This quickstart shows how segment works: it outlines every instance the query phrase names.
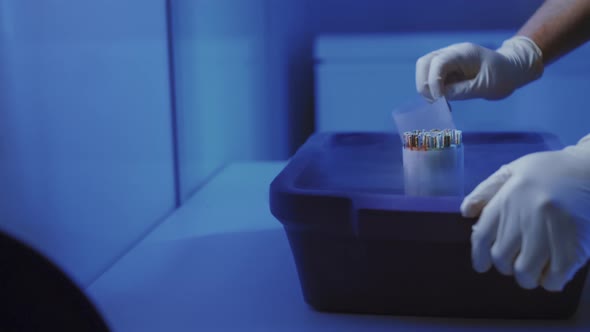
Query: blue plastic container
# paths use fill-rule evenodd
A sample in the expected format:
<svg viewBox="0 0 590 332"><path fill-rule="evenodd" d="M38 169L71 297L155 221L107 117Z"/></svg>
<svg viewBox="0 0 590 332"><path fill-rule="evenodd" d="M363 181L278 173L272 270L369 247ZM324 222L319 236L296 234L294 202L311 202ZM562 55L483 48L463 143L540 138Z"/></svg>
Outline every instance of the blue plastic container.
<svg viewBox="0 0 590 332"><path fill-rule="evenodd" d="M542 289L526 290L519 287L512 277L503 276L494 270L480 275L472 269L470 251L471 226L476 221L462 218L459 209L463 197L412 197L404 195L401 141L397 135L373 133L349 133L335 134L323 133L314 135L302 146L282 172L273 181L270 188L270 211L284 225L296 264L304 297L311 306L322 311L386 314L494 318L568 318L576 312L587 272L587 266L578 273L562 292L552 293ZM559 141L553 135L537 133L464 133L465 193L469 193L474 187L504 164L530 153L561 148Z"/></svg>

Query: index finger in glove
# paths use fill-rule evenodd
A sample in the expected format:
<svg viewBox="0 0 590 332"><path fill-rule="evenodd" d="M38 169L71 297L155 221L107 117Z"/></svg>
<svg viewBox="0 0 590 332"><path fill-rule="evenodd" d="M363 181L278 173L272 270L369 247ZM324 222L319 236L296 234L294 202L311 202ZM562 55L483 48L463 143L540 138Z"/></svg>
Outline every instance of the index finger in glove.
<svg viewBox="0 0 590 332"><path fill-rule="evenodd" d="M505 165L481 183L468 195L464 199L460 208L463 216L465 217L472 218L478 216L482 211L482 210L506 182L511 176L511 171L509 165Z"/></svg>
<svg viewBox="0 0 590 332"><path fill-rule="evenodd" d="M430 91L430 88L428 84L428 77L430 69L431 60L437 55L438 55L440 51L434 51L418 59L416 63L416 88L418 92L425 98L430 101L434 101Z"/></svg>
<svg viewBox="0 0 590 332"><path fill-rule="evenodd" d="M451 79L456 80L460 77L457 73L460 68L458 67L456 63L459 56L454 51L447 51L441 53L431 59L428 76L428 84L432 98L435 100L445 95L445 84Z"/></svg>

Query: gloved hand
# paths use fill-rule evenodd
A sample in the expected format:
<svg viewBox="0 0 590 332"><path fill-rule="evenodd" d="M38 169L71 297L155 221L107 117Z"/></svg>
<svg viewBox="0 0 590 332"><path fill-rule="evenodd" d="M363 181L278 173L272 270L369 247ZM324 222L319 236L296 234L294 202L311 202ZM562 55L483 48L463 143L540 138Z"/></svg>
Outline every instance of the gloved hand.
<svg viewBox="0 0 590 332"><path fill-rule="evenodd" d="M479 272L486 272L493 264L500 273L514 276L519 285L528 290L540 286L551 291L560 291L575 274L588 260L590 253L590 134L577 144L558 151L549 151L530 154L505 165L475 188L463 201L461 208L463 216L472 218L480 215L478 222L474 225L471 239L472 247L472 260L474 269Z"/></svg>
<svg viewBox="0 0 590 332"><path fill-rule="evenodd" d="M530 39L523 36L517 36L505 41L500 48L496 51L469 43L455 44L428 54L418 59L416 66L416 87L418 92L431 102L443 96L450 100L456 100L476 98L483 98L491 100L501 99L510 95L518 88L541 77L544 69L541 49Z"/></svg>

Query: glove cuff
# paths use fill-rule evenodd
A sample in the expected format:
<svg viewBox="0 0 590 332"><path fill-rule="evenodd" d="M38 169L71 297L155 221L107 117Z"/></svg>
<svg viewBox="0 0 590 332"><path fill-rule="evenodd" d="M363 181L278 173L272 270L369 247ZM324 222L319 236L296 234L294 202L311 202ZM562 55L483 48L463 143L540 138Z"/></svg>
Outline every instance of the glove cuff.
<svg viewBox="0 0 590 332"><path fill-rule="evenodd" d="M521 69L521 81L517 83L519 87L538 79L542 76L544 71L543 56L541 49L536 44L533 40L525 36L515 36L503 42L505 43L496 51L503 55L517 67Z"/></svg>

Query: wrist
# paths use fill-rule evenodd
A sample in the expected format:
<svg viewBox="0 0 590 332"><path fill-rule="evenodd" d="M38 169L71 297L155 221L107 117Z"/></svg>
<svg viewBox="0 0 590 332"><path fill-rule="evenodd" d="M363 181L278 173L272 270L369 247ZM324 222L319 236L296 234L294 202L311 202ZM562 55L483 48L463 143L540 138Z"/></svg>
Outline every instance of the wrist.
<svg viewBox="0 0 590 332"><path fill-rule="evenodd" d="M517 81L518 88L522 86L538 79L542 76L544 71L543 56L541 49L536 44L533 40L528 37L518 35L504 41L501 47L496 51L508 59L520 73L518 83Z"/></svg>

